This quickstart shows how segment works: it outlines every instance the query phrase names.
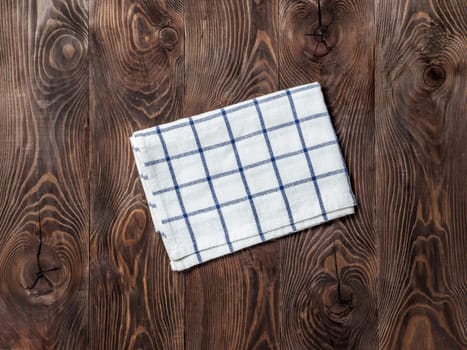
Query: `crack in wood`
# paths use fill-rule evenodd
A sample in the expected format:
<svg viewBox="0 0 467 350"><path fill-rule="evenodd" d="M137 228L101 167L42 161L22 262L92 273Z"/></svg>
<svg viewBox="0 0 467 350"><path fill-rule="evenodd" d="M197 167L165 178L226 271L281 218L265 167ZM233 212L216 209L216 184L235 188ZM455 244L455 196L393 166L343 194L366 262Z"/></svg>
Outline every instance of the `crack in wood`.
<svg viewBox="0 0 467 350"><path fill-rule="evenodd" d="M313 55L314 57L327 55L331 50L331 48L326 40L328 32L329 25L332 23L332 19L331 22L327 25L323 25L321 7L320 0L317 1L318 9L318 27L312 32L314 33L308 33L304 35L307 36L313 36L316 42L315 49L314 47ZM324 54L318 55L317 54L318 49L320 44L323 44L326 50Z"/></svg>
<svg viewBox="0 0 467 350"><path fill-rule="evenodd" d="M58 270L61 268L59 266L44 270L43 269L40 261L40 257L42 249L43 240L41 222L41 216L40 211L39 209L38 218L39 241L39 244L36 256L37 266L38 268L38 272L36 272L36 277L32 285L26 287L27 289L32 290L37 284L41 279L44 279L47 283L50 289L45 292L47 293L53 291L53 285L49 278L46 275L46 273Z"/></svg>
<svg viewBox="0 0 467 350"><path fill-rule="evenodd" d="M353 296L351 292L350 297L350 298L345 300L342 296L341 287L341 282L338 268L336 247L334 245L334 263L336 276L337 284L337 304L342 305L351 306L352 304L352 298Z"/></svg>

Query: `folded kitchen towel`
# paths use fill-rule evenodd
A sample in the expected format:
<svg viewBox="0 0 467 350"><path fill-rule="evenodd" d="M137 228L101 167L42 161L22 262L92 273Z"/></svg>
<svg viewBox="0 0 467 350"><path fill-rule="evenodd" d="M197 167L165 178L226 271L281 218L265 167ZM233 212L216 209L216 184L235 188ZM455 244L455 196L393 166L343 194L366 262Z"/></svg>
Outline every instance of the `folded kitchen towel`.
<svg viewBox="0 0 467 350"><path fill-rule="evenodd" d="M181 270L262 242L292 233L354 212L355 200L349 181L348 175L319 84L313 83L277 92L206 113L135 132L130 140L155 227L160 233L174 270Z"/></svg>

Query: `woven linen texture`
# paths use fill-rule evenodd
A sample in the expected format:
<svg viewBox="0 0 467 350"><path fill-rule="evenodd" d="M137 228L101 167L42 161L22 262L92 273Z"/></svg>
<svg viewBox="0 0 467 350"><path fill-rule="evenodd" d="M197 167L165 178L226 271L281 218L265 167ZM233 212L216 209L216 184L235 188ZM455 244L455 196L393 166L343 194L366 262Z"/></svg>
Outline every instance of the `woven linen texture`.
<svg viewBox="0 0 467 350"><path fill-rule="evenodd" d="M316 225L354 212L355 201L345 163L318 82L281 91L188 118L136 132L130 138L136 162L155 227L159 231L170 259L172 270L182 270L253 245Z"/></svg>

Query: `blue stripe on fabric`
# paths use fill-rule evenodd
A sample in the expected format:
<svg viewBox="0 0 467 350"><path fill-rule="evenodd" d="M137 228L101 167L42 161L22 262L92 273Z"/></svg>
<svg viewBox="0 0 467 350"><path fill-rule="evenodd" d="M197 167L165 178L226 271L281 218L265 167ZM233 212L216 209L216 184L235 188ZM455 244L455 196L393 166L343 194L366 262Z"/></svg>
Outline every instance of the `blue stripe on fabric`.
<svg viewBox="0 0 467 350"><path fill-rule="evenodd" d="M303 122L323 117L328 116L328 112L322 112L301 118L300 121ZM290 126L295 125L295 121L290 121L265 129L269 132ZM263 130L259 130L237 137L236 140L237 142L259 135L263 133ZM204 147L204 152L219 148L230 145L232 143L229 141L219 143ZM171 159L177 159L196 154L198 153L198 149L190 151L171 156ZM144 163L144 166L151 166L160 163L165 162L165 158L149 161Z"/></svg>
<svg viewBox="0 0 467 350"><path fill-rule="evenodd" d="M337 140L333 140L318 144L313 146L307 147L307 151L310 151L322 148L331 145L337 144ZM275 161L291 157L296 155L303 154L303 150L301 148L300 150L286 153L275 157ZM244 166L243 169L246 170L257 167L263 165L271 163L271 158L260 161ZM211 176L211 180L226 176L234 174L239 172L238 168L231 170L212 175ZM206 178L202 178L195 180L181 184L178 184L178 187L181 188L187 187L202 183L206 181ZM172 186L167 188L152 192L153 195L158 195L164 193L173 191L176 188Z"/></svg>
<svg viewBox="0 0 467 350"><path fill-rule="evenodd" d="M292 112L294 118L301 143L308 165L309 169L310 169L311 177L314 178L313 183L316 193L322 214L324 220L327 221L327 217L322 198L320 191L319 186L316 180L311 158L307 149L302 130L300 125L300 121L297 115L293 98L290 91L286 89L286 94L287 94Z"/></svg>
<svg viewBox="0 0 467 350"><path fill-rule="evenodd" d="M289 223L294 232L296 228L294 221L290 205L283 184L278 167L276 161L270 140L268 134L265 124L263 115L260 107L258 102L255 98L253 101L257 112L262 130L263 135L269 152L271 164L272 164L274 171L283 199L289 219Z"/></svg>
<svg viewBox="0 0 467 350"><path fill-rule="evenodd" d="M284 185L284 189L290 188L296 186L321 179L327 177L340 174L345 173L345 169L339 169L308 178L303 179L292 182ZM222 207L224 207L240 203L245 201L250 200L250 196L246 196L240 198L222 203L218 204ZM271 189L265 190L252 195L251 194L251 198L255 198L270 194L276 192L280 191L280 189L276 187ZM201 209L188 213L189 218L190 217L211 211L215 210L218 208L215 206L205 208ZM184 215L181 215L161 220L163 224L179 220L184 219Z"/></svg>
<svg viewBox="0 0 467 350"><path fill-rule="evenodd" d="M224 217L222 213L212 180L210 174L207 164L203 149L200 141L199 136L193 121L190 117L189 121L198 149L199 154L201 159L206 176L206 181L208 182L214 203L217 209L218 214L220 219L227 245L228 245L230 252L234 252L233 247L231 242L229 236Z"/></svg>
<svg viewBox="0 0 467 350"><path fill-rule="evenodd" d="M225 123L230 139L236 160L238 168L239 173L240 173L245 190L250 203L251 209L255 220L259 235L262 241L266 240L265 239L258 216L256 208L247 182L239 155L234 136L225 110L221 108L221 112L224 119Z"/></svg>
<svg viewBox="0 0 467 350"><path fill-rule="evenodd" d="M198 250L196 239L189 219L189 215L187 214L179 188L177 182L175 174L167 148L167 146L165 142L160 129L157 129L157 133L159 137L166 159L167 163L175 188L176 193L182 212L182 216L185 220L192 241L193 247L197 257L198 262L202 262L200 254Z"/></svg>
<svg viewBox="0 0 467 350"><path fill-rule="evenodd" d="M133 137L142 137L156 134L158 129L162 131L160 132L164 132L190 125L188 122L182 122L177 124L167 126L162 129L157 127L152 130L144 132L138 132L134 133ZM281 98L286 96L286 92L279 92L274 94L261 97L257 99L261 103L267 102ZM253 103L250 101L245 101L245 102L232 106L224 111L229 113L244 109L253 106ZM202 117L198 117L193 120L195 124L210 120L221 116L223 112L215 112L206 116ZM289 89L294 92L299 92L316 88L320 86L317 82L312 84L310 84Z"/></svg>
<svg viewBox="0 0 467 350"><path fill-rule="evenodd" d="M191 151L185 152L177 155L171 156L171 159L177 159L192 155L198 154L198 150L193 150ZM225 141L227 142L224 142L205 147L204 152L214 149L230 145L230 141ZM166 159L162 158L160 159L149 161L144 163L144 166L148 167L159 163L165 162L165 160Z"/></svg>

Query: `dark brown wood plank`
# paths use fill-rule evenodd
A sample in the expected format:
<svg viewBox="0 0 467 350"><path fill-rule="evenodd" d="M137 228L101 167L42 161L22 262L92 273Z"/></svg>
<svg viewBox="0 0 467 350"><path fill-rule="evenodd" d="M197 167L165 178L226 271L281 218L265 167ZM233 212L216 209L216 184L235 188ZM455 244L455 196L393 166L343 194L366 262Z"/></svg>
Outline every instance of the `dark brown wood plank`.
<svg viewBox="0 0 467 350"><path fill-rule="evenodd" d="M467 155L465 151L465 138L467 134L465 79L467 71L465 59L466 13L465 3L461 1L382 1L377 5L376 96L377 213L377 227L379 246L379 266L380 280L378 297L380 349L467 349L467 325L465 316L467 312L467 266L466 261L467 239L467 191L465 176L467 172Z"/></svg>
<svg viewBox="0 0 467 350"><path fill-rule="evenodd" d="M374 20L373 3L367 0L349 1L321 1L318 7L317 1L280 0L280 53L280 87L285 88L317 80L322 85L333 122L348 166L352 184L358 203L356 214L287 238L281 242L281 327L282 349L377 349L376 331L377 327L376 293L377 265L375 234L373 229L375 196L374 165L374 127L373 78Z"/></svg>
<svg viewBox="0 0 467 350"><path fill-rule="evenodd" d="M213 1L186 1L185 17L186 39L186 50L185 115L192 115L277 90L277 1ZM186 302L185 343L187 349L279 349L279 242L271 242L201 265L186 273Z"/></svg>
<svg viewBox="0 0 467 350"><path fill-rule="evenodd" d="M95 0L90 10L91 112L91 143L92 147L91 200L91 220L90 341L95 349L122 349L135 348L172 349L183 348L184 331L183 327L184 293L183 275L171 272L168 259L159 236L155 233L129 144L129 136L135 130L155 125L181 116L183 95L184 53L183 3L179 1L103 1Z"/></svg>
<svg viewBox="0 0 467 350"><path fill-rule="evenodd" d="M467 205L465 136L467 132L465 101L465 57L466 10L461 1L338 0L306 0L241 1L125 0L1 0L0 13L0 348L37 349L321 349L467 349L466 222ZM170 272L168 257L153 227L127 137L135 130L198 113L283 88L313 81L321 82L348 166L359 205L355 215L225 257L181 273ZM91 39L88 51L88 1Z"/></svg>
<svg viewBox="0 0 467 350"><path fill-rule="evenodd" d="M89 228L87 119L88 115L87 16L87 1L0 1L0 277L0 348L31 349L72 349L88 347L88 250Z"/></svg>

